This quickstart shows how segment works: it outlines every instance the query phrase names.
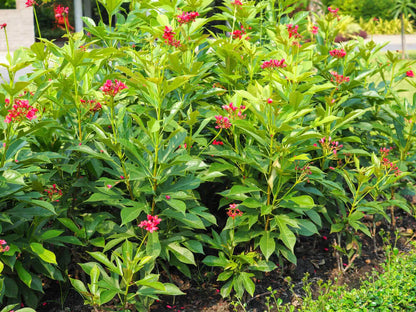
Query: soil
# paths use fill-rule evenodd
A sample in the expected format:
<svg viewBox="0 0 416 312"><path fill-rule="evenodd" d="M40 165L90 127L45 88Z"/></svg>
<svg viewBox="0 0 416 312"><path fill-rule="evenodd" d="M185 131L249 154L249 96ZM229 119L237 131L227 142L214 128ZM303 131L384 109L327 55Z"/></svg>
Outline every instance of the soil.
<svg viewBox="0 0 416 312"><path fill-rule="evenodd" d="M342 275L338 269L332 245L336 236L323 231L320 236L304 237L297 242L295 250L298 260L297 266L287 262L280 266L272 272L264 273L256 280L256 291L253 298L245 298L247 312L260 312L267 311L265 304L267 298L271 298L270 287L276 291L275 297L282 299L284 303L290 303L296 307L300 305L302 300L305 273L309 274L308 282L312 282L312 292L316 295L317 291L316 282L320 280L333 282L339 285L345 285L349 288L357 288L366 276L375 270L380 273L383 271L382 264L385 260L385 247L388 243L382 239L380 235L376 235L376 239L369 238L365 235L361 235L362 251L360 256L355 259L351 267ZM164 312L168 311L183 312L217 312L244 311L239 307L233 307L229 300L222 299L219 293L222 284L216 282L216 278L220 271L214 269L203 274L195 271L192 275L199 277L192 280L188 279L178 272L171 272L170 279L187 295L174 297L163 297L151 307L151 312ZM409 214L398 212L396 216L396 231L391 231L388 223L384 221L375 222L377 233L384 232L386 237L390 237L390 243L395 245L403 252L409 251L411 247L409 243L415 236L412 231L416 232L416 219ZM89 312L94 310L88 306L84 306L82 298L75 291L70 290L63 305L57 303L60 297L59 287L50 287L45 290L45 295L42 300L43 304L37 311L42 312ZM395 235L397 231L401 232L396 243ZM162 275L160 279L168 281L167 276ZM116 311L109 306L107 311ZM367 221L373 223L371 219Z"/></svg>

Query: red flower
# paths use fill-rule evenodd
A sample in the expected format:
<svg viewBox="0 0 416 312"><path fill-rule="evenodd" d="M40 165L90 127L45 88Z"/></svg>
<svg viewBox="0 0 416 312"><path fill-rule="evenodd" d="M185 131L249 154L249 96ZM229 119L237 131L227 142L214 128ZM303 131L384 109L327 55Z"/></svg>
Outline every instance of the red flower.
<svg viewBox="0 0 416 312"><path fill-rule="evenodd" d="M55 18L58 19L63 17L69 13L69 7L64 7L60 5L56 6L58 7L55 7L54 11L55 15Z"/></svg>
<svg viewBox="0 0 416 312"><path fill-rule="evenodd" d="M25 4L27 6L25 7L30 7L38 4L36 2L35 0L27 0Z"/></svg>
<svg viewBox="0 0 416 312"><path fill-rule="evenodd" d="M338 58L342 58L346 56L346 53L344 49L335 49L330 51L329 50L329 54L334 57Z"/></svg>
<svg viewBox="0 0 416 312"><path fill-rule="evenodd" d="M10 247L8 246L6 241L4 240L0 240L0 253L9 251L10 249ZM7 246L2 246L5 245Z"/></svg>
<svg viewBox="0 0 416 312"><path fill-rule="evenodd" d="M301 36L298 32L298 25L288 24L287 27L287 29L289 33L289 38L293 38L292 37L296 38L300 38Z"/></svg>
<svg viewBox="0 0 416 312"><path fill-rule="evenodd" d="M227 215L233 219L238 216L242 216L243 214L244 213L237 208L237 204L230 204L227 213Z"/></svg>
<svg viewBox="0 0 416 312"><path fill-rule="evenodd" d="M99 111L102 107L102 105L98 102L95 100L91 100L87 101L82 99L79 101L90 110L88 111L94 112Z"/></svg>
<svg viewBox="0 0 416 312"><path fill-rule="evenodd" d="M145 228L145 230L150 232L151 233L152 233L158 229L157 225L160 224L161 220L158 216L147 215L147 221L142 221L138 226L138 227L143 228Z"/></svg>
<svg viewBox="0 0 416 312"><path fill-rule="evenodd" d="M332 72L331 73L332 76L333 74L334 78L331 78L331 82L336 82L337 85L338 83L338 85L345 82L349 82L350 80L350 78L348 77L344 77L344 76L337 73L337 72L334 71Z"/></svg>
<svg viewBox="0 0 416 312"><path fill-rule="evenodd" d="M312 26L311 33L315 35L318 33L319 27L317 26Z"/></svg>
<svg viewBox="0 0 416 312"><path fill-rule="evenodd" d="M221 141L218 141L214 139L215 140L211 143L214 145L222 145L225 144Z"/></svg>
<svg viewBox="0 0 416 312"><path fill-rule="evenodd" d="M50 201L59 201L59 199L63 194L61 190L57 188L56 184L53 184L51 188L50 186L49 188L44 190L45 193L47 193L47 195Z"/></svg>
<svg viewBox="0 0 416 312"><path fill-rule="evenodd" d="M242 30L234 30L232 34L233 39L242 39L243 35L247 34L246 33L245 29L243 25L241 25L240 28ZM246 37L246 40L249 40L250 38L251 37ZM251 27L248 28L251 29Z"/></svg>
<svg viewBox="0 0 416 312"><path fill-rule="evenodd" d="M4 24L0 24L0 30L7 27L7 23L2 23Z"/></svg>
<svg viewBox="0 0 416 312"><path fill-rule="evenodd" d="M113 81L109 80L107 80L101 88L100 86L100 90L106 95L112 96L113 97L117 94L122 90L127 88L127 86L122 82L117 80L117 79Z"/></svg>
<svg viewBox="0 0 416 312"><path fill-rule="evenodd" d="M165 43L172 46L177 47L181 46L181 44L179 40L175 40L174 38L175 32L173 32L171 27L165 26L163 37L165 40L166 38Z"/></svg>
<svg viewBox="0 0 416 312"><path fill-rule="evenodd" d="M332 138L329 136L328 138L324 137L319 140L319 142L327 155L327 153L333 153L335 156L339 150L344 146L337 141L332 141Z"/></svg>
<svg viewBox="0 0 416 312"><path fill-rule="evenodd" d="M241 6L244 4L239 0L233 0L235 1L231 2L232 5L237 6Z"/></svg>
<svg viewBox="0 0 416 312"><path fill-rule="evenodd" d="M328 7L328 10L331 14L333 18L337 18L338 22L340 19L340 17L338 15L339 8L332 9L331 7Z"/></svg>
<svg viewBox="0 0 416 312"><path fill-rule="evenodd" d="M339 10L339 8L332 9L331 7L328 7L328 11L333 14L337 14Z"/></svg>
<svg viewBox="0 0 416 312"><path fill-rule="evenodd" d="M197 12L183 12L181 15L177 16L177 19L180 25L191 22L195 21L195 20L199 15L199 13Z"/></svg>
<svg viewBox="0 0 416 312"><path fill-rule="evenodd" d="M269 68L283 68L287 66L287 64L284 64L285 60L286 59L281 59L283 60L272 60L263 62L263 64L261 66L262 69Z"/></svg>
<svg viewBox="0 0 416 312"><path fill-rule="evenodd" d="M36 118L36 115L35 115L38 110L30 105L29 104L28 100L15 100L15 104L13 104L12 109L7 111L10 113L6 116L5 121L7 124L13 121L16 122L23 120L25 116L27 119L32 120Z"/></svg>
<svg viewBox="0 0 416 312"><path fill-rule="evenodd" d="M240 107L236 107L232 102L228 105L223 105L222 108L226 110L228 113L228 117L231 119L239 118L240 119L245 119L246 115L243 115L243 110L247 109L246 108L245 105L240 105Z"/></svg>
<svg viewBox="0 0 416 312"><path fill-rule="evenodd" d="M411 70L410 70L406 72L406 76L412 78L416 77L415 76L414 72Z"/></svg>
<svg viewBox="0 0 416 312"><path fill-rule="evenodd" d="M272 104L273 102L274 101L270 98L268 98L267 101L268 104Z"/></svg>
<svg viewBox="0 0 416 312"><path fill-rule="evenodd" d="M231 127L231 125L230 121L228 117L220 116L222 115L219 115L215 116L217 124L218 125L214 127L217 129L220 128L227 129Z"/></svg>

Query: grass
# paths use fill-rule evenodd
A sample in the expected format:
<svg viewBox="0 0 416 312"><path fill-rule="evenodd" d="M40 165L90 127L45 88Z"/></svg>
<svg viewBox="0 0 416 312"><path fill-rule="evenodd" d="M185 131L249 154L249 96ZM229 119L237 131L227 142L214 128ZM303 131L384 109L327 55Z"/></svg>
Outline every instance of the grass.
<svg viewBox="0 0 416 312"><path fill-rule="evenodd" d="M416 250L413 248L411 252L406 254L399 253L398 249L387 246L387 260L383 266L384 270L384 274L379 274L374 271L361 285L359 289L349 289L345 286L337 286L330 283L318 283L318 294L317 298L313 298L311 289L311 283L307 283L307 276L304 280L304 290L306 295L301 306L296 311L319 312L325 311L330 312L363 312L412 311L416 311ZM295 307L289 305L284 306L280 306L278 311L295 311Z"/></svg>

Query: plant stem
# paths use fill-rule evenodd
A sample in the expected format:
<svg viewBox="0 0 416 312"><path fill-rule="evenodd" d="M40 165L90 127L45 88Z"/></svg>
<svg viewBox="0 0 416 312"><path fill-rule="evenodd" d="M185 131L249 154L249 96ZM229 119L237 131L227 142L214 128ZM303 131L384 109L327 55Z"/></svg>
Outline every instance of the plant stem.
<svg viewBox="0 0 416 312"><path fill-rule="evenodd" d="M42 38L40 29L37 15L36 10L34 5L33 8L33 9L35 20L37 27L39 39L43 39Z"/></svg>

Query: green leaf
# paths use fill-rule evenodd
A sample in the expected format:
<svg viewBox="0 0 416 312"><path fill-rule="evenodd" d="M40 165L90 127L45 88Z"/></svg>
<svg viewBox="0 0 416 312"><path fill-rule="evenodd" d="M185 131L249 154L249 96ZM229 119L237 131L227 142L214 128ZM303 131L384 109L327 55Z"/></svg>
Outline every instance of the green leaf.
<svg viewBox="0 0 416 312"><path fill-rule="evenodd" d="M293 253L295 242L296 244L296 237L292 230L288 229L288 225L292 227L298 227L297 223L295 219L291 219L289 216L283 215L276 215L273 220L276 224L278 227L280 232L279 239L282 240L286 247Z"/></svg>
<svg viewBox="0 0 416 312"><path fill-rule="evenodd" d="M315 224L312 222L308 220L304 219L298 219L297 221L300 228L297 232L298 232L299 235L306 236L311 236L319 233L317 228Z"/></svg>
<svg viewBox="0 0 416 312"><path fill-rule="evenodd" d="M75 233L79 231L79 229L75 223L70 219L68 218L58 218L58 222L59 220L62 224L73 232Z"/></svg>
<svg viewBox="0 0 416 312"><path fill-rule="evenodd" d="M30 273L25 269L20 261L16 261L14 268L15 268L20 279L22 281L30 288L32 283L32 277Z"/></svg>
<svg viewBox="0 0 416 312"><path fill-rule="evenodd" d="M59 236L65 231L62 230L49 230L43 233L42 233L40 237L42 241L45 240Z"/></svg>
<svg viewBox="0 0 416 312"><path fill-rule="evenodd" d="M225 281L229 279L233 274L233 271L229 270L223 272L218 275L217 281Z"/></svg>
<svg viewBox="0 0 416 312"><path fill-rule="evenodd" d="M120 212L122 221L121 226L130 222L136 219L145 208L145 203L135 202L133 207L126 207L122 208L121 213Z"/></svg>
<svg viewBox="0 0 416 312"><path fill-rule="evenodd" d="M146 246L146 253L149 255L154 257L155 258L159 256L161 252L161 245L159 241L159 238L157 230L156 232L150 233L149 233Z"/></svg>
<svg viewBox="0 0 416 312"><path fill-rule="evenodd" d="M254 295L255 287L255 285L252 279L250 278L254 275L252 273L242 272L239 277L242 280L244 287L248 293L252 296Z"/></svg>
<svg viewBox="0 0 416 312"><path fill-rule="evenodd" d="M163 291L158 291L159 294L166 295L175 296L179 295L183 295L186 294L182 292L176 285L169 283L164 283L165 290Z"/></svg>
<svg viewBox="0 0 416 312"><path fill-rule="evenodd" d="M88 291L82 281L75 279L70 278L70 281L72 285L75 289L78 292L82 295L84 296L84 295L88 294Z"/></svg>
<svg viewBox="0 0 416 312"><path fill-rule="evenodd" d="M41 259L48 263L57 264L56 259L56 257L54 253L44 248L42 244L38 243L31 243L30 246L33 252L38 255Z"/></svg>
<svg viewBox="0 0 416 312"><path fill-rule="evenodd" d="M150 287L161 291L166 291L166 289L163 283L157 281L158 275L151 274L153 275L149 275L142 279L134 283L138 284L136 285L141 285ZM156 281L155 279L156 276Z"/></svg>
<svg viewBox="0 0 416 312"><path fill-rule="evenodd" d="M260 242L260 248L267 261L271 255L275 252L275 243L274 238L270 237L270 232L268 231L261 237Z"/></svg>
<svg viewBox="0 0 416 312"><path fill-rule="evenodd" d="M214 256L208 256L204 258L202 262L207 265L210 266L221 267L225 267L228 265L228 261L226 259L222 259L218 257Z"/></svg>
<svg viewBox="0 0 416 312"><path fill-rule="evenodd" d="M105 290L100 293L100 304L102 305L112 300L119 292L118 290L111 289L109 290Z"/></svg>
<svg viewBox="0 0 416 312"><path fill-rule="evenodd" d="M313 208L315 205L313 200L312 197L311 197L307 195L302 195L300 196L292 197L288 198L288 200L293 202L296 204L295 208L308 209L308 210Z"/></svg>
<svg viewBox="0 0 416 312"><path fill-rule="evenodd" d="M31 203L33 205L41 207L46 209L56 215L56 214L54 206L50 203L45 201L32 199L29 203Z"/></svg>
<svg viewBox="0 0 416 312"><path fill-rule="evenodd" d="M342 231L345 227L344 223L335 223L331 225L331 229L330 233L336 233Z"/></svg>
<svg viewBox="0 0 416 312"><path fill-rule="evenodd" d="M177 243L175 242L168 245L167 246L168 250L170 250L178 259L180 261L187 264L191 264L196 265L193 253L188 249L181 246Z"/></svg>
<svg viewBox="0 0 416 312"><path fill-rule="evenodd" d="M99 252L88 252L93 258L105 265L107 269L108 269L112 272L116 273L121 276L122 276L122 274L121 270L114 265L103 253Z"/></svg>
<svg viewBox="0 0 416 312"><path fill-rule="evenodd" d="M183 201L175 199L171 199L169 200L165 200L165 201L168 205L176 210L180 211L181 213L185 213L186 211L186 205Z"/></svg>

